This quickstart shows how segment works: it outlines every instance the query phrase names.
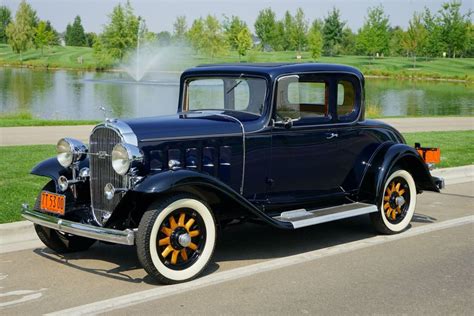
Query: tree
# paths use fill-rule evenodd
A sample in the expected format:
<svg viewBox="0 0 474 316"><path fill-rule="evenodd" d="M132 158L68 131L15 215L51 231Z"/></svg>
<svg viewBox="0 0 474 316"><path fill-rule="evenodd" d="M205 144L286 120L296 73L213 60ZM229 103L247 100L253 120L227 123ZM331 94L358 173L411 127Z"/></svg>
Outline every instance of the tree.
<svg viewBox="0 0 474 316"><path fill-rule="evenodd" d="M96 33L92 32L87 32L89 33L85 33L86 42L86 46L89 47L93 47L94 43L97 41L98 37Z"/></svg>
<svg viewBox="0 0 474 316"><path fill-rule="evenodd" d="M324 20L324 24L322 32L323 36L324 45L323 45L325 53L331 56L338 53L341 44L343 39L343 30L345 23L340 20L340 11L334 7L332 10Z"/></svg>
<svg viewBox="0 0 474 316"><path fill-rule="evenodd" d="M87 41L83 26L82 25L80 16L76 16L72 25L68 24L66 30L65 38L65 42L67 46L87 46Z"/></svg>
<svg viewBox="0 0 474 316"><path fill-rule="evenodd" d="M10 9L6 6L0 6L0 43L7 43L7 40L6 29L8 25L11 21L11 13Z"/></svg>
<svg viewBox="0 0 474 316"><path fill-rule="evenodd" d="M365 52L373 57L377 54L383 54L388 52L389 42L389 18L385 14L382 5L373 8L369 8L367 17L365 18L365 22L359 33L358 39Z"/></svg>
<svg viewBox="0 0 474 316"><path fill-rule="evenodd" d="M140 34L144 34L147 32L145 27L139 30L141 18L135 15L132 7L128 0L125 5L117 4L109 16L110 21L104 28L103 32L99 39L100 43L101 44L93 45L97 52L101 52L103 54L107 54L116 59L122 60L127 50L137 47L137 40Z"/></svg>
<svg viewBox="0 0 474 316"><path fill-rule="evenodd" d="M392 56L406 56L407 54L406 48L404 47L403 42L405 38L405 33L401 27L399 26L395 26L389 30L389 35L390 39L389 42L389 55Z"/></svg>
<svg viewBox="0 0 474 316"><path fill-rule="evenodd" d="M47 31L51 32L52 36L52 38L49 44L50 45L59 45L60 43L59 34L54 28L49 20L47 20L46 23L46 31Z"/></svg>
<svg viewBox="0 0 474 316"><path fill-rule="evenodd" d="M423 15L423 20L424 26L427 31L427 37L425 45L425 50L424 55L431 57L439 57L445 50L445 43L443 39L442 30L439 21L439 17L433 15L429 9L425 8Z"/></svg>
<svg viewBox="0 0 474 316"><path fill-rule="evenodd" d="M162 31L157 34L157 41L160 46L169 46L171 43L172 39L172 35L167 31ZM185 36L182 40L184 41L186 38Z"/></svg>
<svg viewBox="0 0 474 316"><path fill-rule="evenodd" d="M183 44L185 40L186 36L187 28L186 16L178 16L173 24L173 40L178 43Z"/></svg>
<svg viewBox="0 0 474 316"><path fill-rule="evenodd" d="M217 18L211 15L207 15L206 19L201 18L194 20L192 25L188 33L188 38L191 43L193 48L200 53L202 53L212 58L224 52L227 47L225 38L223 30L221 23L217 19Z"/></svg>
<svg viewBox="0 0 474 316"><path fill-rule="evenodd" d="M20 58L22 61L22 53L28 49L33 44L33 40L35 32L35 29L37 22L36 12L32 9L30 5L23 0L20 4L15 15L15 20L8 24L6 30L6 34L8 38L8 42L11 46L14 52L20 54Z"/></svg>
<svg viewBox="0 0 474 316"><path fill-rule="evenodd" d="M343 30L342 35L342 40L340 44L340 49L339 53L343 54L344 55L351 55L355 54L355 50L356 36L349 27L345 27Z"/></svg>
<svg viewBox="0 0 474 316"><path fill-rule="evenodd" d="M205 54L210 56L212 60L215 56L219 55L225 51L227 47L226 46L225 37L223 31L222 26L215 16L208 15L204 21L204 34L203 41L204 39L202 50Z"/></svg>
<svg viewBox="0 0 474 316"><path fill-rule="evenodd" d="M44 47L50 45L54 39L54 34L50 31L47 30L47 25L45 21L40 21L35 29L35 31L34 42L36 47L41 49L41 54L43 57L44 53Z"/></svg>
<svg viewBox="0 0 474 316"><path fill-rule="evenodd" d="M402 42L403 46L413 57L413 68L416 68L416 56L422 54L423 51L426 44L427 32L423 24L421 15L415 12L412 18L409 22L409 26L403 38Z"/></svg>
<svg viewBox="0 0 474 316"><path fill-rule="evenodd" d="M439 18L441 29L442 37L446 45L448 51L448 55L454 58L459 54L463 52L467 49L469 24L470 22L471 11L464 15L460 13L461 2L455 0L443 4L442 8L439 12L440 18Z"/></svg>
<svg viewBox="0 0 474 316"><path fill-rule="evenodd" d="M294 41L298 50L298 54L300 54L302 49L303 49L306 44L306 37L308 30L308 22L305 18L304 11L300 8L298 8L296 13L295 16L294 39Z"/></svg>
<svg viewBox="0 0 474 316"><path fill-rule="evenodd" d="M321 57L323 45L323 37L321 33L320 28L318 27L312 27L309 32L308 37L308 44L311 55L313 59L317 59ZM313 25L314 26L314 22Z"/></svg>
<svg viewBox="0 0 474 316"><path fill-rule="evenodd" d="M275 13L269 7L260 11L254 25L256 34L260 38L262 50L264 50L268 47L272 47L273 44L275 44L275 38L276 22Z"/></svg>
<svg viewBox="0 0 474 316"><path fill-rule="evenodd" d="M239 44L238 39L239 34L245 29L247 29L247 26L245 22L238 17L237 16L233 16L229 18L225 16L223 25L225 37L227 42L231 49L238 49Z"/></svg>
<svg viewBox="0 0 474 316"><path fill-rule="evenodd" d="M187 33L187 37L193 48L195 50L199 52L203 49L204 41L203 36L204 38L204 20L201 18L194 20L191 27Z"/></svg>
<svg viewBox="0 0 474 316"><path fill-rule="evenodd" d="M295 50L297 46L297 44L295 40L295 21L293 17L289 11L286 11L284 16L283 21L280 22L282 26L283 29L281 39L282 37L282 48L285 50Z"/></svg>
<svg viewBox="0 0 474 316"><path fill-rule="evenodd" d="M245 56L247 53L247 51L251 49L253 45L253 42L251 34L248 28L246 27L245 27L238 33L237 38L237 49L239 57L239 61L241 60L241 56Z"/></svg>

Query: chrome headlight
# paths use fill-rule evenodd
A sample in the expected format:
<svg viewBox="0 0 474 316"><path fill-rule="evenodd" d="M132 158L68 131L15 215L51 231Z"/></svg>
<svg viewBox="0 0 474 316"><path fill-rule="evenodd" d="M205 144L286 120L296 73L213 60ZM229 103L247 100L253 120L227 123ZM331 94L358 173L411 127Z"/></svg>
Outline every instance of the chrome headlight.
<svg viewBox="0 0 474 316"><path fill-rule="evenodd" d="M57 159L61 166L66 168L70 166L75 162L83 160L86 156L87 152L87 146L80 141L75 139L69 138L63 138L58 141L56 149L57 151Z"/></svg>
<svg viewBox="0 0 474 316"><path fill-rule="evenodd" d="M115 145L112 151L112 166L116 173L120 175L124 175L128 173L131 169L139 166L143 161L143 155L138 147L130 144L124 143L120 143Z"/></svg>

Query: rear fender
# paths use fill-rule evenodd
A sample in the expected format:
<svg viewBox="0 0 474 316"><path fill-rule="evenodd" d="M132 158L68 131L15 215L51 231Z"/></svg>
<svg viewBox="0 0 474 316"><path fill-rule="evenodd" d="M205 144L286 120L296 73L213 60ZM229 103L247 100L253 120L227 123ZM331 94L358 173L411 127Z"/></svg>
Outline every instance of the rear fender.
<svg viewBox="0 0 474 316"><path fill-rule="evenodd" d="M148 194L167 195L177 192L188 192L193 193L201 197L205 198L209 197L227 203L235 203L243 210L261 219L265 222L276 227L286 229L292 229L291 224L275 220L263 212L237 192L226 184L212 176L185 169L173 171L166 171L152 175L146 178L136 186L133 190L135 192L148 195Z"/></svg>
<svg viewBox="0 0 474 316"><path fill-rule="evenodd" d="M384 185L390 174L391 170L397 167L407 170L414 178L418 192L425 190L428 191L440 192L434 181L426 165L418 153L415 149L405 144L387 142L381 145L375 156L370 163L370 166L366 172L361 187L361 196L367 198L374 203L378 202L384 189Z"/></svg>

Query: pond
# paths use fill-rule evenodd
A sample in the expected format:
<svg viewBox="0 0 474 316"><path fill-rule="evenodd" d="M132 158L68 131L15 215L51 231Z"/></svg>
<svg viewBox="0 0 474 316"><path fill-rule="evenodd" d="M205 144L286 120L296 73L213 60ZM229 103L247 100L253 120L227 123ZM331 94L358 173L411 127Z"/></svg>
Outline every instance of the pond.
<svg viewBox="0 0 474 316"><path fill-rule="evenodd" d="M68 71L63 70L51 71L11 68L0 68L0 110L1 114L30 113L35 117L47 119L72 119L79 120L86 119L101 120L105 115L97 108L103 106L111 111L110 117L137 117L172 114L176 112L179 86L179 73L149 73L143 82L135 83L126 73L110 72L103 73ZM464 83L383 79L366 79L366 99L368 115L383 117L412 116L474 116L474 85Z"/></svg>

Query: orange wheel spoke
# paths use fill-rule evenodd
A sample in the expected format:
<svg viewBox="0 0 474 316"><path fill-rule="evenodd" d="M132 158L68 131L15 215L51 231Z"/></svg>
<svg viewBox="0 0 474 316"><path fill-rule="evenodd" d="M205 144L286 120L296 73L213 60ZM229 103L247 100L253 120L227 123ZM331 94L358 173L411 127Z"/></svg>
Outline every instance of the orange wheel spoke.
<svg viewBox="0 0 474 316"><path fill-rule="evenodd" d="M180 251L178 250L174 250L172 254L171 260L171 264L176 264L177 262L178 255Z"/></svg>
<svg viewBox="0 0 474 316"><path fill-rule="evenodd" d="M385 209L389 209L390 208L390 204L389 203L385 203L384 208Z"/></svg>
<svg viewBox="0 0 474 316"><path fill-rule="evenodd" d="M170 235L171 237L172 229L168 228L164 226L161 228L161 232L165 234L165 235L169 237Z"/></svg>
<svg viewBox="0 0 474 316"><path fill-rule="evenodd" d="M385 196L384 199L384 201L389 201L390 200L390 196Z"/></svg>
<svg viewBox="0 0 474 316"><path fill-rule="evenodd" d="M390 215L392 210L390 207L386 212L387 219L389 216L390 218Z"/></svg>
<svg viewBox="0 0 474 316"><path fill-rule="evenodd" d="M397 184L395 188L395 189L398 193L400 189L400 184L401 186L400 182L398 183Z"/></svg>
<svg viewBox="0 0 474 316"><path fill-rule="evenodd" d="M401 214L401 208L399 205L397 208L397 213L400 214Z"/></svg>
<svg viewBox="0 0 474 316"><path fill-rule="evenodd" d="M184 227L185 219L185 213L181 213L178 221L178 226L183 227Z"/></svg>
<svg viewBox="0 0 474 316"><path fill-rule="evenodd" d="M178 226L176 222L174 217L172 216L171 215L169 220L170 224L170 228L173 230Z"/></svg>
<svg viewBox="0 0 474 316"><path fill-rule="evenodd" d="M182 249L180 253L181 254L181 258L185 261L189 260L188 259L187 252L186 254L186 249Z"/></svg>
<svg viewBox="0 0 474 316"><path fill-rule="evenodd" d="M398 192L400 196L404 194L406 192L404 191L406 190L402 189Z"/></svg>
<svg viewBox="0 0 474 316"><path fill-rule="evenodd" d="M193 225L195 221L192 217L191 219L189 219L185 226L185 228L189 231L192 225Z"/></svg>
<svg viewBox="0 0 474 316"><path fill-rule="evenodd" d="M189 233L190 237L195 237L199 235L200 234L199 230L194 230L196 231L190 231Z"/></svg>
<svg viewBox="0 0 474 316"><path fill-rule="evenodd" d="M162 253L163 254L161 254L163 258L166 258L169 254L170 253L174 250L173 249L171 245L168 245Z"/></svg>
<svg viewBox="0 0 474 316"><path fill-rule="evenodd" d="M393 210L392 213L392 219L395 220L396 218L396 214L397 214L396 210Z"/></svg>
<svg viewBox="0 0 474 316"><path fill-rule="evenodd" d="M170 237L165 237L167 238L160 239L159 242L159 246L169 245L170 243Z"/></svg>
<svg viewBox="0 0 474 316"><path fill-rule="evenodd" d="M195 251L195 249L196 251L198 247L197 246L197 245L191 242L188 246L189 248Z"/></svg>

